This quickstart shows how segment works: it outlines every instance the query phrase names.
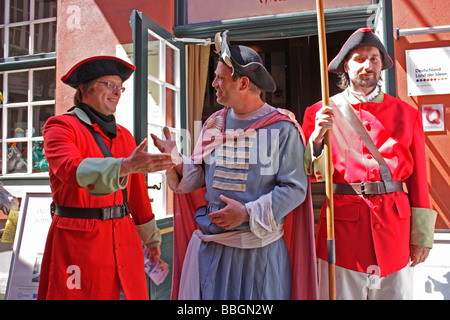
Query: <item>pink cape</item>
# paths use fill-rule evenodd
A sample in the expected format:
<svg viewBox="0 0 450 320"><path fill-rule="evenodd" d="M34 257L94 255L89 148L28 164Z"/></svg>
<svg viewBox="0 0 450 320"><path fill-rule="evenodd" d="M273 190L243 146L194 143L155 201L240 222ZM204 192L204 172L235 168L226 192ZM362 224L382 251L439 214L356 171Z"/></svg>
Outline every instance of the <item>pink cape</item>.
<svg viewBox="0 0 450 320"><path fill-rule="evenodd" d="M284 227L284 235L291 258L292 282L292 300L312 300L317 299L317 280L316 257L314 238L314 219L310 184L308 180L307 196L304 202L286 216ZM174 194L174 220L172 294L171 299L176 300L178 295L180 277L186 251L192 234L197 228L193 218L197 208L205 204L205 187L189 193L185 194ZM289 121L295 124L304 143L305 141L302 129L291 112L283 109L277 109L278 112L274 112L260 119L245 129L229 134L224 133L226 115L229 108L223 108L211 116L205 123L202 129L201 135L194 150L192 157L195 163L201 163L202 159L229 138L234 138L251 130L257 129L279 121Z"/></svg>

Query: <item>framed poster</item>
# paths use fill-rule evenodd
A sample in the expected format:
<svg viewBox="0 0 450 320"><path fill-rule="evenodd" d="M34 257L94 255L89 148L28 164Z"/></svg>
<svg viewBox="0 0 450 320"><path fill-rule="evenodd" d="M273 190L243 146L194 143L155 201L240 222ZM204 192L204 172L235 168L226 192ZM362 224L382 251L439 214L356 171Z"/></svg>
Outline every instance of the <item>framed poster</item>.
<svg viewBox="0 0 450 320"><path fill-rule="evenodd" d="M436 47L438 48L433 48L410 50L405 51L406 58L407 80L407 88L409 96L435 95L442 94L450 94L450 47Z"/></svg>
<svg viewBox="0 0 450 320"><path fill-rule="evenodd" d="M50 211L50 206L52 201L51 192L26 192L23 198L20 209L11 262L8 280L5 297L6 300L32 300L37 298L38 285L40 273L40 269L48 232L52 219Z"/></svg>

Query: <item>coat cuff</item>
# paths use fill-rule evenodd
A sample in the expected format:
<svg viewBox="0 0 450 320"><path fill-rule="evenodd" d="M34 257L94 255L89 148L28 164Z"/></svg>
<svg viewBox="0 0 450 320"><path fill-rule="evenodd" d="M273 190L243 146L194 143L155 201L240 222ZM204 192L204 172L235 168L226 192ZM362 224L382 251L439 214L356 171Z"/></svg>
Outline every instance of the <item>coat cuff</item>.
<svg viewBox="0 0 450 320"><path fill-rule="evenodd" d="M432 248L434 240L434 231L437 213L437 212L431 209L425 208L411 208L412 213L411 222L411 244L421 246Z"/></svg>
<svg viewBox="0 0 450 320"><path fill-rule="evenodd" d="M128 176L121 178L119 176L121 165L123 158L86 158L78 166L76 174L77 181L80 186L88 190L89 194L93 196L101 196L110 194L118 190L124 189L128 183Z"/></svg>
<svg viewBox="0 0 450 320"><path fill-rule="evenodd" d="M147 248L151 248L155 247L160 246L161 242L161 236L160 231L157 226L156 224L156 220L154 217L153 219L146 223L139 225L135 226L137 227L137 231L140 238L143 243Z"/></svg>
<svg viewBox="0 0 450 320"><path fill-rule="evenodd" d="M283 227L282 223L277 223L273 215L272 206L272 192L263 195L254 201L248 202L245 205L247 211L249 215L249 222L250 230L253 234L259 238L263 238L273 233L278 233L283 231Z"/></svg>

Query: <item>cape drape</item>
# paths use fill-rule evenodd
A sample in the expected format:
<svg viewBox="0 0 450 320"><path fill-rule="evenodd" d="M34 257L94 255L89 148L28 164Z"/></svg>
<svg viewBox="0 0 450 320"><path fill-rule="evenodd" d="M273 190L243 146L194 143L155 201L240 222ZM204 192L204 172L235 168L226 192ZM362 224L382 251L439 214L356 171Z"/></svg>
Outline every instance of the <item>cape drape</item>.
<svg viewBox="0 0 450 320"><path fill-rule="evenodd" d="M292 283L292 299L299 300L310 300L317 299L317 279L316 256L314 238L314 219L310 183L308 179L307 195L304 202L286 216L284 227L284 235L290 255L291 261ZM178 296L179 283L186 250L193 232L198 228L193 219L197 208L205 204L205 186L195 191L185 194L174 194L174 222L172 288L171 299L176 300ZM294 123L298 129L302 140L305 145L305 140L301 127L289 111L282 109L263 117L245 129L230 134L225 132L225 119L229 108L225 108L213 114L204 124L200 138L194 150L192 158L196 163L224 142L227 138L234 138L250 130L254 130L278 121L288 121Z"/></svg>

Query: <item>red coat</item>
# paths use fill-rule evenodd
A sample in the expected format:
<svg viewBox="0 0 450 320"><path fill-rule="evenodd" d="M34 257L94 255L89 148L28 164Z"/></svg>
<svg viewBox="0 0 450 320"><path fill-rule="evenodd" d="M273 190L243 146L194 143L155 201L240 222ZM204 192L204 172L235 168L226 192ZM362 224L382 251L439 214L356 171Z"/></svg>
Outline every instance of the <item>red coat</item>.
<svg viewBox="0 0 450 320"><path fill-rule="evenodd" d="M406 266L409 260L410 227L411 207L429 208L429 197L425 158L424 136L420 112L402 101L384 93L384 98L381 103L361 103L353 105L356 112L377 147L388 164L393 180L403 181L407 184L408 194L401 192L367 197L355 195L334 195L336 265L349 269L369 273L373 270L381 276L386 276ZM359 137L340 116L335 116L333 130L331 131L333 172L333 183L353 183L367 181L380 181L379 165L366 148ZM316 239L318 257L327 261L326 244L326 204L322 208L318 224ZM323 105L319 102L305 110L303 129L308 140L314 128L315 114Z"/></svg>
<svg viewBox="0 0 450 320"><path fill-rule="evenodd" d="M142 244L136 230L136 225L143 224L154 218L142 174L131 174L127 185L128 199L132 217L102 221L98 219L74 219L55 216L49 231L40 276L38 299L119 299L120 285L127 299L149 299L144 269L144 261ZM108 207L123 203L122 190L103 196L90 196L88 190L78 185L76 172L81 161L86 158L104 158L92 135L76 117L71 115L61 115L50 118L45 125L44 135L45 151L49 166L50 183L54 202L59 205L74 207ZM118 126L117 138L111 140L104 135L98 125L94 123L93 128L100 133L115 158L128 157L136 147L133 137L125 128ZM80 289L76 288L79 279Z"/></svg>

